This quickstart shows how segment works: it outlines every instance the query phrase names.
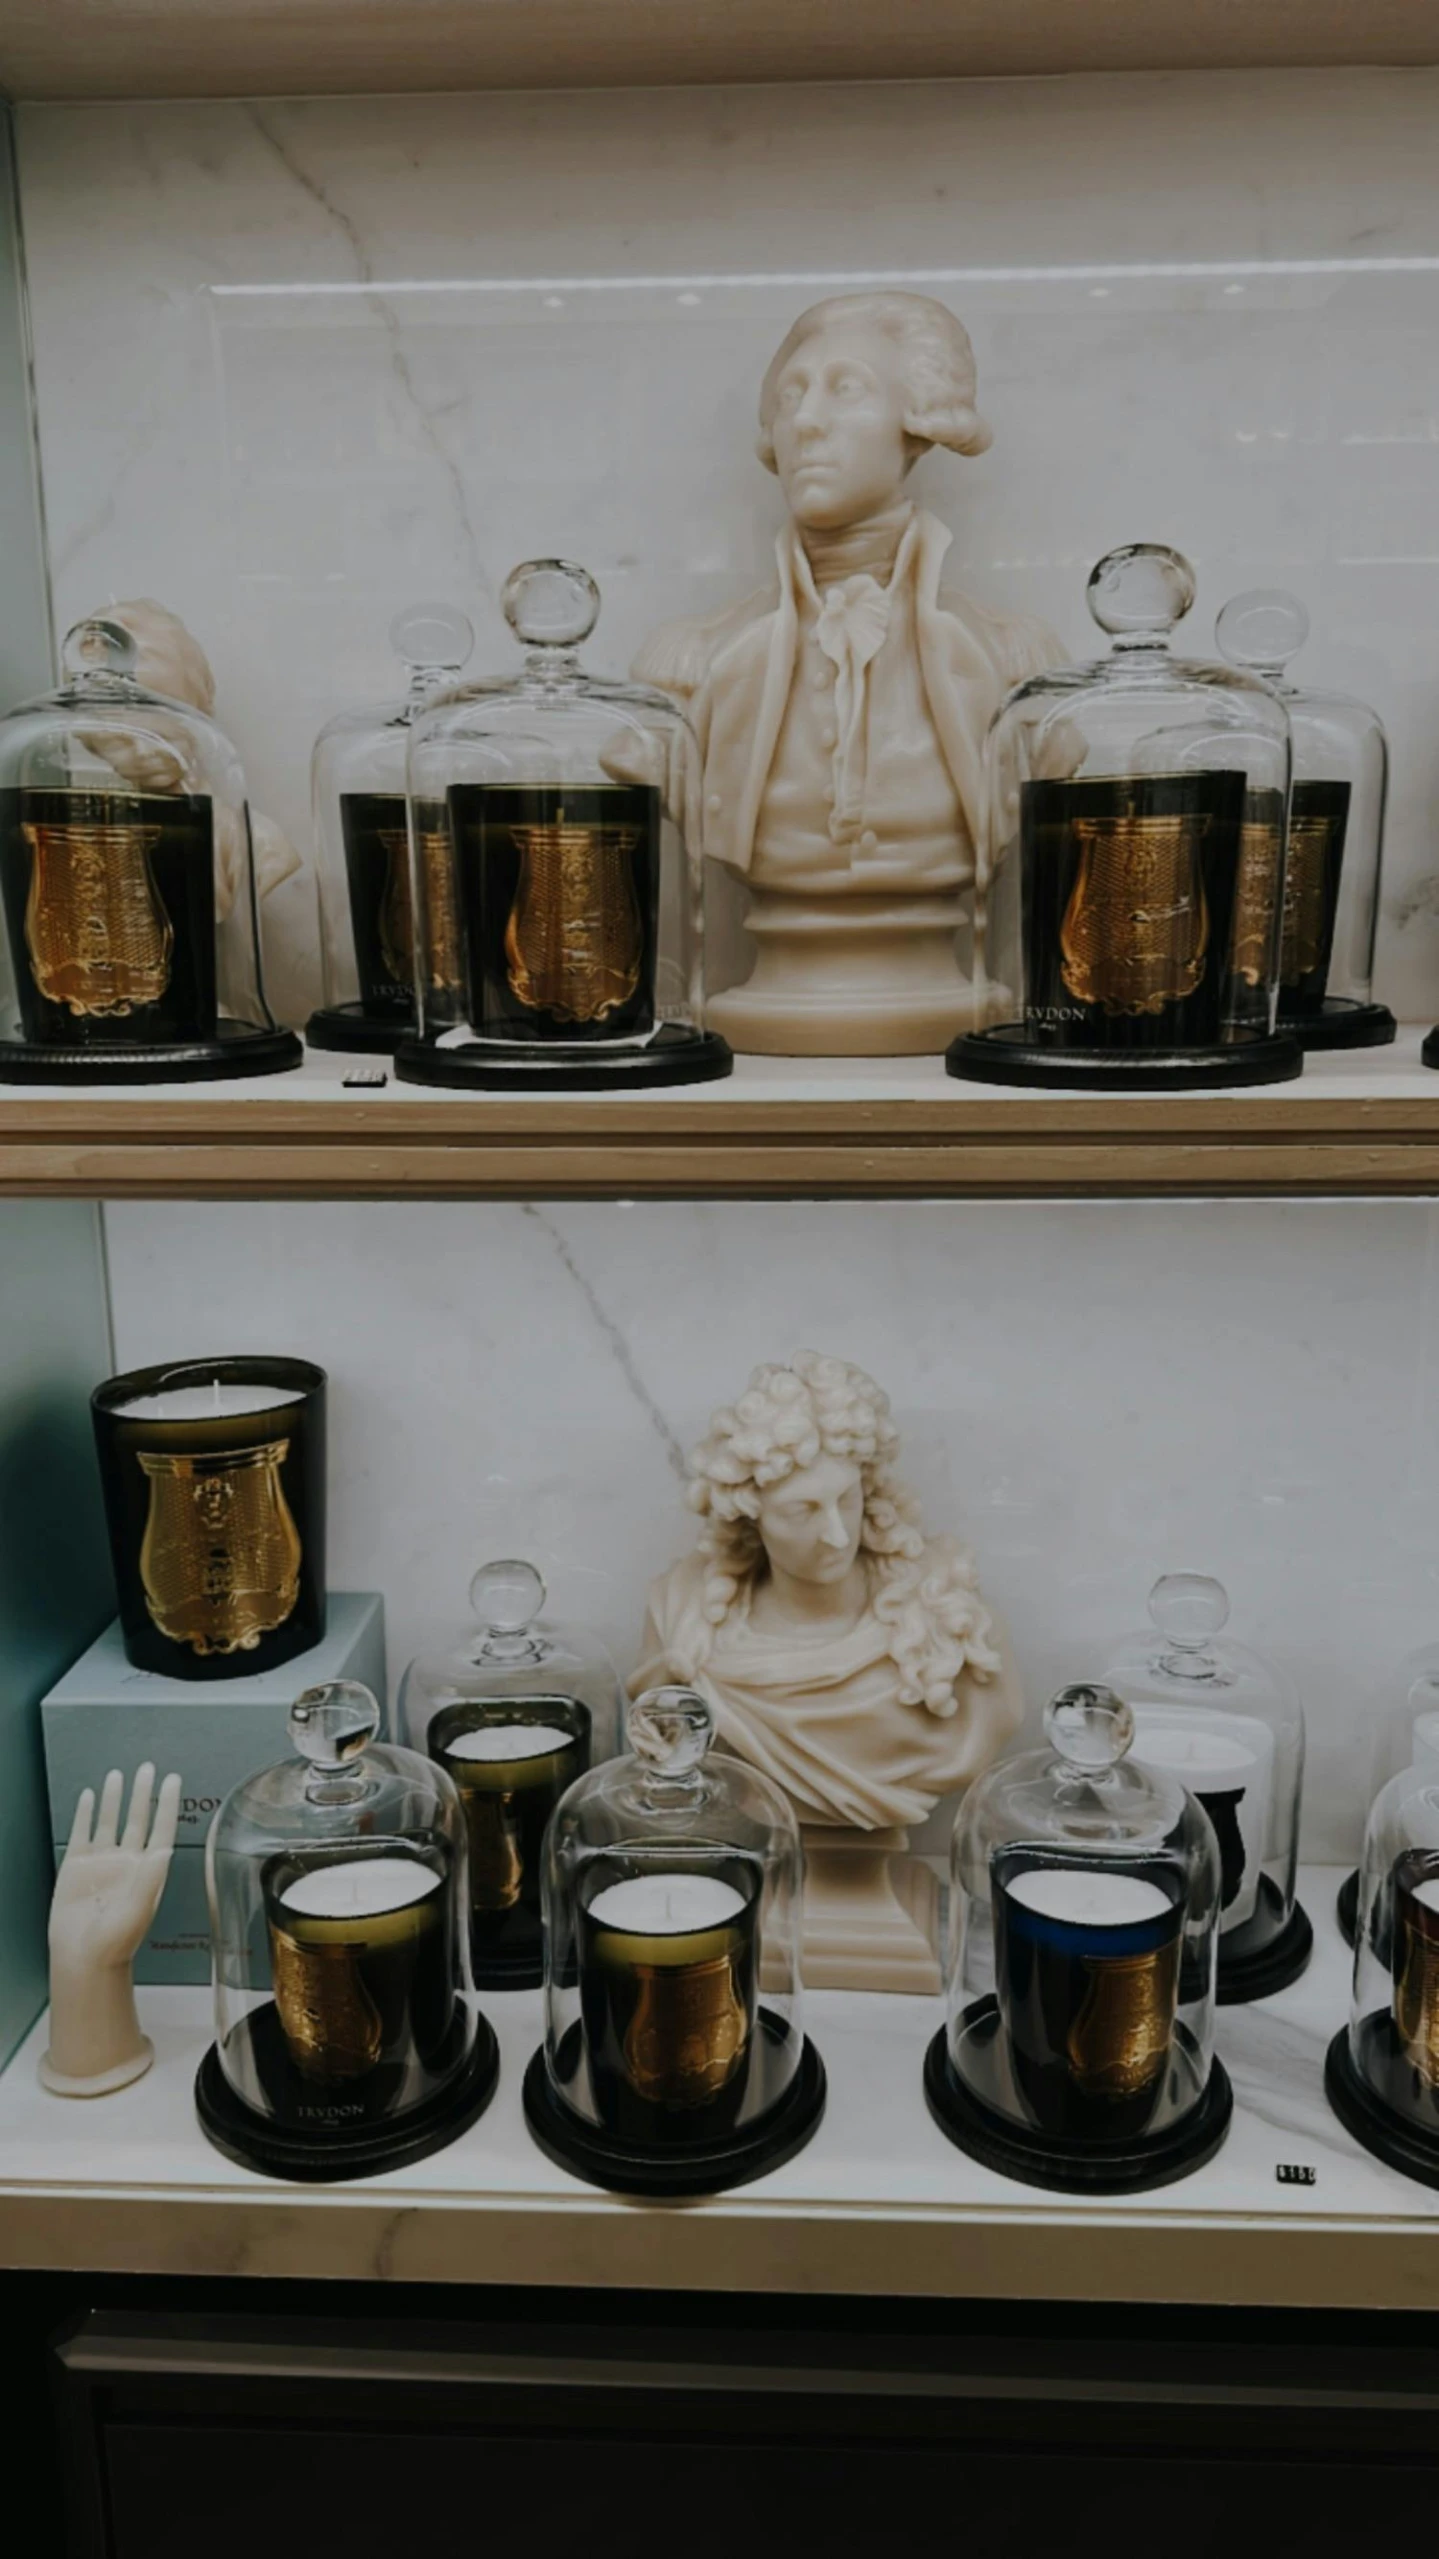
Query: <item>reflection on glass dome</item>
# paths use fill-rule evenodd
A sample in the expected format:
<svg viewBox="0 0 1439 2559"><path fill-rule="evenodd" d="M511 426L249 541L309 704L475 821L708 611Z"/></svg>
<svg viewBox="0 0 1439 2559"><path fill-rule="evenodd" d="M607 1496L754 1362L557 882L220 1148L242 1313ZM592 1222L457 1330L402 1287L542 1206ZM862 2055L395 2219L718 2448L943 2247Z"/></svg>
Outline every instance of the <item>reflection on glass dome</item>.
<svg viewBox="0 0 1439 2559"><path fill-rule="evenodd" d="M1277 1081L1300 1071L1297 1042L1275 1031L1290 746L1287 714L1268 683L1214 663L1171 656L1170 633L1194 602L1194 572L1177 551L1139 543L1106 555L1090 574L1090 612L1114 642L1108 658L1039 674L1012 692L991 726L985 749L986 836L977 883L976 951L988 978L988 1023L951 1044L949 1071L978 1080L1087 1089L1170 1089Z"/></svg>
<svg viewBox="0 0 1439 2559"><path fill-rule="evenodd" d="M611 1755L617 1739L620 1691L613 1661L600 1640L582 1629L562 1626L542 1616L546 1588L536 1568L522 1559L502 1559L481 1566L470 1586L473 1626L452 1644L419 1654L403 1676L399 1709L408 1740L443 1766L458 1789L467 1831L472 1964L479 1987L537 1986L543 1976L541 1904L542 1846L548 1821L561 1796L590 1765Z"/></svg>
<svg viewBox="0 0 1439 2559"><path fill-rule="evenodd" d="M1213 2049L1214 1976L1221 1868L1211 1825L1177 1778L1131 1759L1135 1720L1127 1703L1103 1686L1062 1689L1045 1712L1049 1748L1007 1759L975 1782L959 1811L953 1836L946 2024L926 2056L925 2093L939 2126L961 2147L1002 2173L1043 2186L1118 2193L1172 2181L1213 2154L1225 2135L1233 2099Z"/></svg>
<svg viewBox="0 0 1439 2559"><path fill-rule="evenodd" d="M1304 1723L1299 1697L1286 1674L1225 1634L1230 1608L1224 1585L1207 1575L1180 1573L1162 1575L1149 1594L1150 1626L1124 1639L1102 1676L1134 1709L1134 1758L1178 1777L1203 1807L1215 1831L1221 1857L1221 1909L1216 1996L1223 2005L1270 1996L1303 1973L1312 1952L1312 1927L1295 1897L1304 1754Z"/></svg>
<svg viewBox="0 0 1439 2559"><path fill-rule="evenodd" d="M456 1790L446 1772L411 1752L377 1743L381 1711L369 1689L340 1680L302 1693L289 1716L296 1755L241 1782L217 1811L207 1842L206 1869L213 1952L216 2037L197 2080L197 2106L204 2131L227 2155L273 2174L318 2182L363 2175L425 2156L454 2138L489 2103L499 2068L494 2036L473 2005L468 1958L465 1828Z"/></svg>
<svg viewBox="0 0 1439 2559"><path fill-rule="evenodd" d="M799 1960L802 1864L796 1816L778 1788L742 1763L709 1754L714 1728L709 1706L694 1690L651 1689L628 1710L629 1753L580 1779L563 1799L551 1823L545 1856L546 2034L524 2083L527 2117L540 2146L581 2177L625 2191L678 2194L711 2192L749 2180L791 2156L810 2137L824 2106L825 2073L802 2028Z"/></svg>
<svg viewBox="0 0 1439 2559"><path fill-rule="evenodd" d="M419 1036L399 1050L397 1071L406 1081L459 1086L609 1090L714 1080L732 1069L728 1045L704 1026L702 865L699 840L697 743L682 714L665 694L584 675L576 652L598 619L600 592L586 569L558 559L521 565L506 582L501 604L526 657L518 675L446 690L415 724L407 763L413 825L443 825L449 848L448 871L415 873L423 939L438 895L453 905L461 964L455 981L419 980Z"/></svg>
<svg viewBox="0 0 1439 2559"><path fill-rule="evenodd" d="M91 618L66 635L61 688L9 712L0 731L0 1081L168 1082L268 1074L299 1063L297 1037L276 1027L263 994L251 829L243 775L235 749L205 712L153 693L136 678L137 640L119 622Z"/></svg>

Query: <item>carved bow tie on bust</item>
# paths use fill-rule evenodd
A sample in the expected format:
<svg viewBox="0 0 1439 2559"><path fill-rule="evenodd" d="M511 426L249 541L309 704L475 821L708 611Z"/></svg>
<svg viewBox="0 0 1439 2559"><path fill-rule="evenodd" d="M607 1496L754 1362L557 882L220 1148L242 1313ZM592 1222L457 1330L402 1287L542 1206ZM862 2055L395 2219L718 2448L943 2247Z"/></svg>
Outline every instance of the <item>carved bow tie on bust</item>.
<svg viewBox="0 0 1439 2559"><path fill-rule="evenodd" d="M837 740L833 761L834 805L828 826L832 838L839 842L860 831L866 762L865 746L868 700L867 670L882 646L889 627L893 587L881 588L872 576L860 573L824 590L815 632L819 647L837 668L835 693Z"/></svg>

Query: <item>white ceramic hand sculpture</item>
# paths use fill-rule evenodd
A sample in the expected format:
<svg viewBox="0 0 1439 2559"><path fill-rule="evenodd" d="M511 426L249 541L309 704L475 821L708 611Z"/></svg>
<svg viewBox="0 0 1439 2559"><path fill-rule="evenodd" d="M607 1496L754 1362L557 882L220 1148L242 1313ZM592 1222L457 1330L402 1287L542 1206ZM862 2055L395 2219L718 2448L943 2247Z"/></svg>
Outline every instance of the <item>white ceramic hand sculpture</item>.
<svg viewBox="0 0 1439 2559"><path fill-rule="evenodd" d="M779 480L790 518L777 541L777 584L709 619L670 624L651 638L633 671L686 703L703 750L703 849L745 879L757 959L748 981L711 998L708 1016L738 1050L795 1055L932 1053L989 1017L989 990L962 975L955 946L973 894L985 823L981 749L990 720L1012 686L1064 657L1054 634L1029 617L1000 615L941 583L950 532L907 493L910 467L930 446L977 456L991 439L976 409L975 361L966 331L950 310L927 296L889 290L832 297L802 314L771 361L759 396L760 458Z"/></svg>
<svg viewBox="0 0 1439 2559"><path fill-rule="evenodd" d="M951 1539L925 1535L916 1501L894 1477L900 1439L885 1395L866 1373L846 1361L802 1351L788 1365L757 1368L735 1406L718 1411L691 1462L690 1501L707 1522L698 1547L652 1585L640 1665L630 1693L673 1680L699 1689L713 1710L720 1747L756 1766L790 1795L803 1828L806 1863L804 1977L813 1987L937 1990L936 1895L929 1869L904 1856L909 1829L994 1759L1020 1720L1023 1699L1002 1626L980 1595L973 1559Z"/></svg>
<svg viewBox="0 0 1439 2559"><path fill-rule="evenodd" d="M82 1791L55 1888L50 1915L50 2043L38 2069L43 2086L60 2096L100 2096L122 2088L148 2071L154 2048L138 2024L131 1969L134 1954L150 1929L163 1892L176 1835L181 1783L177 1773L165 1777L150 1825L155 1769L147 1762L136 1773L123 1834L119 1830L124 1783L120 1770L108 1773L96 1818L94 1789Z"/></svg>

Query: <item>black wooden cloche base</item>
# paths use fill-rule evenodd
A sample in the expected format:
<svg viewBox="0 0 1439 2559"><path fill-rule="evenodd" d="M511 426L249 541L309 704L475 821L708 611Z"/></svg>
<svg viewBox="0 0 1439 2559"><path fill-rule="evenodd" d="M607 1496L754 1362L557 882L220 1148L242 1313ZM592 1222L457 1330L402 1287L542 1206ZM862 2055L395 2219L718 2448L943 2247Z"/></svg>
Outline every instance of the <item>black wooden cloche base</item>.
<svg viewBox="0 0 1439 2559"><path fill-rule="evenodd" d="M647 1041L630 1048L499 1040L469 1041L450 1048L416 1037L406 1039L395 1052L397 1080L428 1086L496 1091L629 1091L716 1081L733 1072L733 1052L723 1037L685 1024L665 1023Z"/></svg>
<svg viewBox="0 0 1439 2559"><path fill-rule="evenodd" d="M1234 1932L1234 1941L1219 1935L1215 2001L1221 2006L1243 2004L1275 1995L1300 1977L1307 1967L1313 1951L1313 1925L1297 1900L1281 1930L1249 1954L1236 1943L1234 1952L1226 1955L1226 1946L1245 1937L1248 1928ZM1261 1878L1260 1891L1263 1902L1282 1906L1278 1889L1267 1876Z"/></svg>
<svg viewBox="0 0 1439 2559"><path fill-rule="evenodd" d="M1246 1041L1174 1052L1113 1052L1059 1048L1032 1040L1019 1022L960 1035L946 1051L946 1070L956 1079L1075 1092L1183 1091L1254 1086L1294 1079L1303 1071L1303 1049L1289 1029Z"/></svg>
<svg viewBox="0 0 1439 2559"><path fill-rule="evenodd" d="M1306 1052L1366 1048L1392 1044L1398 1031L1395 1016L1386 1005L1348 998L1326 997L1321 1014L1311 1017L1281 1015L1278 1028L1297 1037Z"/></svg>
<svg viewBox="0 0 1439 2559"><path fill-rule="evenodd" d="M824 2114L827 2092L826 2070L814 2045L806 2037L797 2071L784 2097L760 2122L712 2142L638 2151L581 2118L554 2090L543 2047L536 2050L525 2073L523 2091L526 2120L535 2142L555 2163L592 2185L635 2196L679 2199L718 2193L758 2179L796 2155L807 2144ZM778 2036L786 2031L762 2009L759 2020L760 2030Z"/></svg>
<svg viewBox="0 0 1439 2559"><path fill-rule="evenodd" d="M363 1002L357 1001L336 1006L316 1008L305 1025L305 1041L310 1050L392 1056L403 1041L414 1036L413 1019L387 1020L366 1014Z"/></svg>
<svg viewBox="0 0 1439 2559"><path fill-rule="evenodd" d="M1424 1067L1439 1070L1439 1026L1427 1033L1421 1049L1421 1059Z"/></svg>
<svg viewBox="0 0 1439 2559"><path fill-rule="evenodd" d="M1325 2065L1325 2092L1334 2114L1356 2140L1376 2156L1405 2175L1432 2188L1439 2188L1439 2138L1427 2135L1381 2102L1353 2063L1348 2028L1343 2027L1328 2046ZM1360 2033L1366 2037L1393 2032L1388 2014L1367 2018Z"/></svg>
<svg viewBox="0 0 1439 2559"><path fill-rule="evenodd" d="M302 2132L259 2114L238 2097L225 2075L213 2044L202 2059L195 2083L196 2114L207 2137L228 2159L262 2174L304 2183L333 2183L373 2176L414 2163L444 2148L484 2114L499 2081L499 2048L492 2028L483 2014L476 2016L474 2048L459 2078L432 2100L391 2123L371 2122L348 2129L319 2127Z"/></svg>
<svg viewBox="0 0 1439 2559"><path fill-rule="evenodd" d="M1137 2192L1177 2181L1213 2157L1224 2141L1233 2111L1232 2086L1221 2062L1213 2058L1203 2095L1181 2122L1162 2132L1126 2143L1078 2144L1019 2127L978 2100L955 2073L949 2055L946 2029L941 2028L925 2052L924 2091L931 2115L944 2135L982 2164L1012 2179L1044 2188L1095 2194ZM977 2003L977 2010L995 2006L992 1996Z"/></svg>
<svg viewBox="0 0 1439 2559"><path fill-rule="evenodd" d="M49 1083L138 1085L184 1083L265 1076L290 1070L302 1063L303 1049L297 1033L283 1028L261 1029L235 1022L221 1022L215 1040L100 1046L49 1046L14 1040L0 1041L0 1084L38 1084Z"/></svg>

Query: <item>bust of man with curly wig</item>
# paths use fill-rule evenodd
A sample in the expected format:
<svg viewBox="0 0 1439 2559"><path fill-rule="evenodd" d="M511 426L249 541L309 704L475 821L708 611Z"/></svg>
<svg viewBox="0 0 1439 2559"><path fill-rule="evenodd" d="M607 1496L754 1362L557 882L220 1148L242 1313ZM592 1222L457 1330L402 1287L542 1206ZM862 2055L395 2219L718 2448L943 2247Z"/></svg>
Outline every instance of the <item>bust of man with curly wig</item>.
<svg viewBox="0 0 1439 2559"><path fill-rule="evenodd" d="M915 1500L895 1477L899 1438L885 1394L863 1370L841 1359L801 1351L788 1365L761 1365L734 1406L720 1409L691 1461L690 1500L705 1523L697 1550L653 1584L636 1692L662 1679L698 1687L711 1704L722 1746L762 1770L787 1792L804 1826L845 1826L868 1834L916 1823L993 1759L1019 1722L1023 1701L1003 1630L979 1593L973 1558L953 1540L926 1536Z"/></svg>

